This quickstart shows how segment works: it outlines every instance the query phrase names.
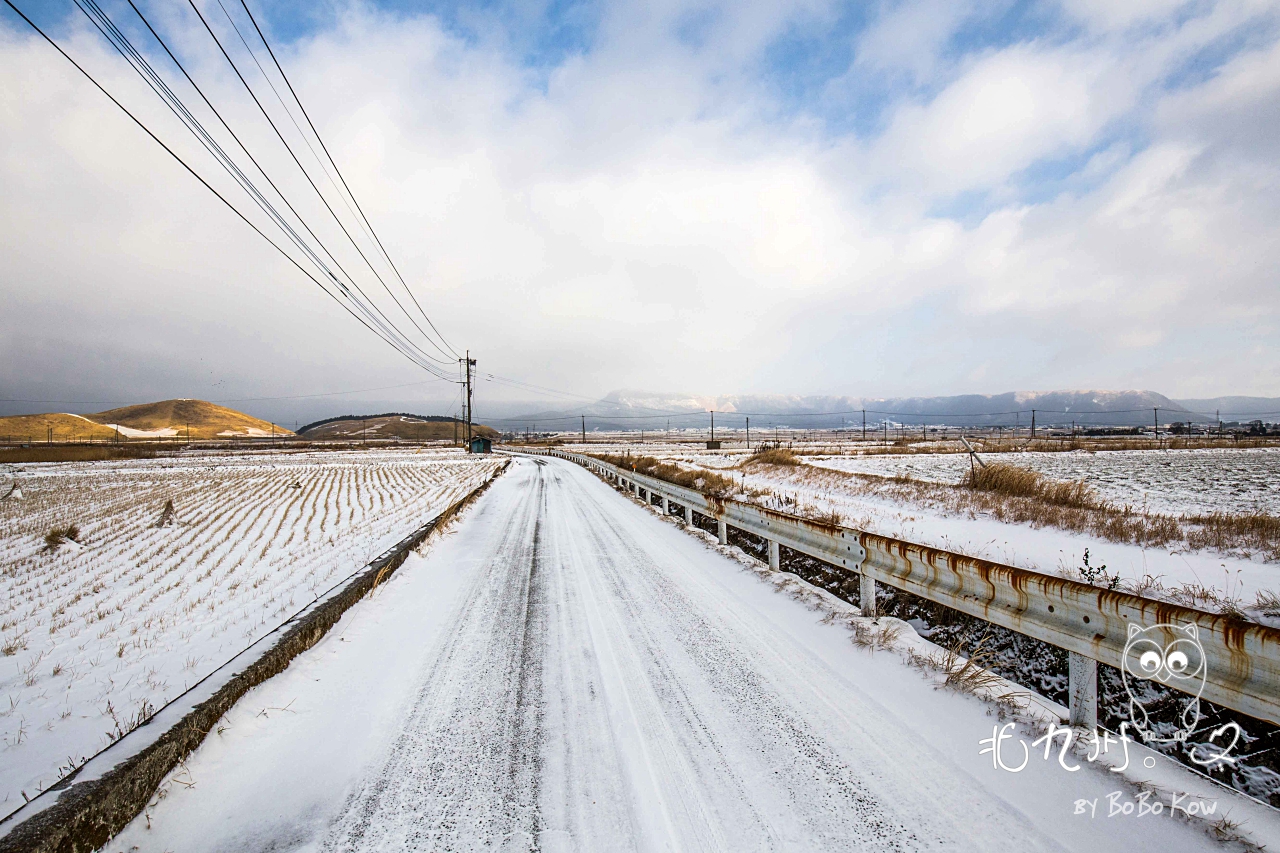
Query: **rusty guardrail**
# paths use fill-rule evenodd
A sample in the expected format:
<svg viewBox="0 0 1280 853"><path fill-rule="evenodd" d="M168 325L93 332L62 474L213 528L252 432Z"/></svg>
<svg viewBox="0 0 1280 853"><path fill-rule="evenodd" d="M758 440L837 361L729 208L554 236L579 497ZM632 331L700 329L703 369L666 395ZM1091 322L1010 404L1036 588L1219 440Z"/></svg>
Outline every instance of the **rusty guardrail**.
<svg viewBox="0 0 1280 853"><path fill-rule="evenodd" d="M771 563L776 567L779 544L861 575L863 614L874 615L874 582L882 583L1067 650L1070 654L1071 723L1091 727L1096 725L1096 663L1122 668L1131 624L1145 631L1157 625L1195 625L1207 668L1199 697L1280 726L1280 630L1242 620L959 554L708 495L579 454L541 449L520 451L556 456L580 464L624 485L685 507L687 521L691 521L690 509L717 519L722 544L729 525L769 541ZM1164 629L1163 645L1177 638Z"/></svg>

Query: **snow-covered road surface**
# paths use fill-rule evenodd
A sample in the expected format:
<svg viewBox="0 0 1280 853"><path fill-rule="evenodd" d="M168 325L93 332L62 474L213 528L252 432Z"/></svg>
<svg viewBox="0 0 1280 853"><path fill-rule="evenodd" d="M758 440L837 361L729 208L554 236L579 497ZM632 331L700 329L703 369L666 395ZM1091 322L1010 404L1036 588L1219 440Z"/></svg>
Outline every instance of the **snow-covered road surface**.
<svg viewBox="0 0 1280 853"><path fill-rule="evenodd" d="M1108 793L1129 790L1093 764L1071 773L1035 754L1021 773L996 770L979 745L996 721L986 703L937 689L890 653L867 654L850 645L847 630L832 625L699 540L640 508L576 466L554 460L520 459L425 557L413 558L373 599L356 606L319 645L243 700L146 812L108 846L110 851L693 850L1157 850L1168 853L1214 847L1201 829L1168 817L1106 816ZM1076 799L1099 799L1097 817L1073 814Z"/></svg>

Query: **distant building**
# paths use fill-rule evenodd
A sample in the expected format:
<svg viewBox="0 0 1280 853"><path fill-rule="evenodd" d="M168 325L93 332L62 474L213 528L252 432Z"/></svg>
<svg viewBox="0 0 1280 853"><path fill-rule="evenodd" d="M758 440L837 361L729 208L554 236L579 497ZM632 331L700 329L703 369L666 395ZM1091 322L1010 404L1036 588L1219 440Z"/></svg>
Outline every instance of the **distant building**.
<svg viewBox="0 0 1280 853"><path fill-rule="evenodd" d="M487 454L492 452L492 440L486 437L477 435L471 439L470 446L470 452Z"/></svg>

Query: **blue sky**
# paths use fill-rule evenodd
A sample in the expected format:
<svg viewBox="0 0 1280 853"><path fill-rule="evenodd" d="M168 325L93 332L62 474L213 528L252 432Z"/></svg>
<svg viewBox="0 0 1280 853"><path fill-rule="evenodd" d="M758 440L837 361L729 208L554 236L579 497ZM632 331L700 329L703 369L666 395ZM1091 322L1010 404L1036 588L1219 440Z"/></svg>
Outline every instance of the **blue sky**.
<svg viewBox="0 0 1280 853"><path fill-rule="evenodd" d="M505 375L594 395L620 386L708 393L755 392L907 395L1083 387L1143 387L1185 397L1237 392L1280 396L1279 246L1280 14L1274 4L1171 0L1028 2L669 2L659 3L255 3L308 106L434 316ZM128 380L91 373L58 378L68 389L112 381L145 396L215 381L246 394L315 385L391 384L414 373L311 296L179 173L154 163L154 153L8 16L0 19L4 56L6 201L15 307L6 330L12 365L27 352L110 352L102 361L133 366ZM53 33L142 112L154 107L69 3L45 2L37 11ZM145 7L229 111L247 105L183 5L148 2ZM230 316L208 280L214 269L221 287L272 295L261 316ZM160 354L191 340L208 340L221 355L212 378ZM94 245L22 224L33 205L51 222L76 221ZM67 328L42 321L52 305L73 306L85 325L67 345ZM146 304L138 276L183 296L164 312ZM87 268L120 285L108 301L84 280ZM255 366L284 352L298 354L265 378ZM32 387L30 372L13 366L0 385ZM337 334L352 341L342 360L325 346ZM669 358L636 357L654 339ZM470 310L470 293L485 293L489 311ZM128 6L109 0L102 5L126 22ZM711 366L692 378L686 363Z"/></svg>

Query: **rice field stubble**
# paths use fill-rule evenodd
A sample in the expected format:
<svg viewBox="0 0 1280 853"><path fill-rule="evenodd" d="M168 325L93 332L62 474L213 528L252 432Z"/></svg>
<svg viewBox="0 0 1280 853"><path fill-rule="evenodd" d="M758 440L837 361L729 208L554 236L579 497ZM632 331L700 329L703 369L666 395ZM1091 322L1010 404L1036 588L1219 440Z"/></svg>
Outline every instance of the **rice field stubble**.
<svg viewBox="0 0 1280 853"><path fill-rule="evenodd" d="M501 461L449 451L378 451L192 455L180 458L18 466L22 497L0 501L0 810L8 811L53 782L271 629L323 591L482 481Z"/></svg>

